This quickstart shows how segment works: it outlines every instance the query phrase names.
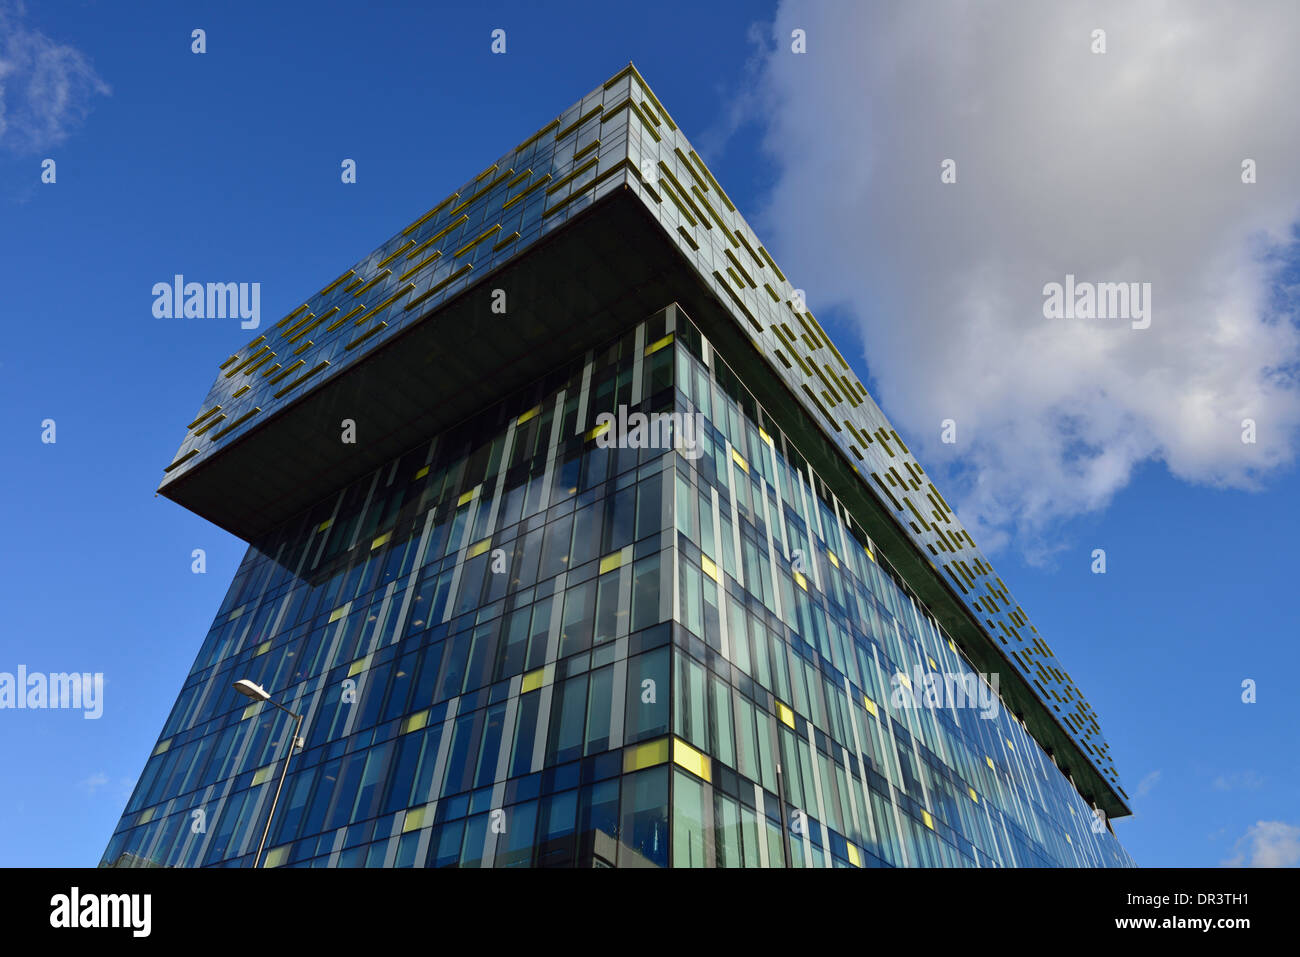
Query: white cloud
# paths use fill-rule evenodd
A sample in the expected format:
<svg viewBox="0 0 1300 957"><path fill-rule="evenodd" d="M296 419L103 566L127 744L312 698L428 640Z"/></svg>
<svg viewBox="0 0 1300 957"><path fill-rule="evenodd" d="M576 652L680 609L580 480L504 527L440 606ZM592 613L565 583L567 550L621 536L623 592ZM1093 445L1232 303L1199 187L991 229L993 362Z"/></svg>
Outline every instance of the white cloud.
<svg viewBox="0 0 1300 957"><path fill-rule="evenodd" d="M1226 791L1237 790L1257 790L1263 786L1265 782L1264 778L1257 772L1253 770L1248 770L1241 772L1235 772L1225 775L1217 775L1211 786L1216 790Z"/></svg>
<svg viewBox="0 0 1300 957"><path fill-rule="evenodd" d="M1291 826L1279 821L1260 821L1250 828L1234 845L1234 856L1222 862L1223 866L1260 868L1271 867L1291 867L1300 866L1300 827Z"/></svg>
<svg viewBox="0 0 1300 957"><path fill-rule="evenodd" d="M1137 797L1145 797L1152 791L1158 782L1161 775L1162 771L1158 769L1149 773L1142 778L1139 783L1136 790Z"/></svg>
<svg viewBox="0 0 1300 957"><path fill-rule="evenodd" d="M98 76L87 58L72 46L58 43L25 24L25 9L20 4L14 7L0 5L0 146L19 154L35 153L65 141L70 129L84 118L95 94L110 94L110 89Z"/></svg>
<svg viewBox="0 0 1300 957"><path fill-rule="evenodd" d="M109 782L109 777L103 771L93 773L78 783L78 787L82 788L92 795Z"/></svg>
<svg viewBox="0 0 1300 957"><path fill-rule="evenodd" d="M1286 0L1239 9L1219 4L846 4L782 3L751 87L739 100L765 127L764 141L779 174L756 224L814 311L846 306L862 330L855 365L868 364L878 398L983 546L994 551L1014 534L1033 561L1045 555L1047 532L1062 519L1103 508L1143 462L1158 461L1183 480L1239 489L1260 489L1269 473L1293 462L1300 423L1300 287L1293 264L1300 260L1300 181L1294 174L1300 149L1300 116L1293 103L1300 76L1293 40L1300 32L1300 6ZM1044 319L1042 289L1072 273L1080 280L1150 282L1153 305L1151 328L1134 331L1126 321ZM940 444L940 421L958 422L958 445ZM1108 53L1090 53L1092 29L1106 28ZM1241 184L1242 159L1257 161L1258 184ZM807 54L790 53L790 32L807 30ZM940 183L940 163L957 160L957 184ZM1240 441L1245 417L1257 422L1257 444ZM1291 263L1290 289L1279 279Z"/></svg>

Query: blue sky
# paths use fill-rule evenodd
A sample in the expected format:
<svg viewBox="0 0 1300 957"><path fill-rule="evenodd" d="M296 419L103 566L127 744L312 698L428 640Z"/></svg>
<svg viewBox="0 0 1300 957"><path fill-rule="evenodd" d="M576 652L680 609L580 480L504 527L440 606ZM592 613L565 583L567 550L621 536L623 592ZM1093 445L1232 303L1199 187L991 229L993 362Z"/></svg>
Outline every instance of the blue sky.
<svg viewBox="0 0 1300 957"><path fill-rule="evenodd" d="M858 292L823 276L833 257L794 208L801 176L788 131L828 105L804 103L772 36L804 11L757 4L483 4L476 8L318 3L291 10L253 4L85 3L23 9L1 1L0 262L4 262L4 343L0 350L0 433L5 437L0 552L0 670L104 672L104 717L57 711L0 711L0 752L10 785L0 790L0 865L95 865L244 551L243 543L153 493L222 359L253 336L235 321L154 319L150 287L179 273L203 280L261 282L263 322L272 321L560 111L633 60L797 286L808 275L809 304L939 481L951 473L966 524L987 529L998 571L1096 708L1136 812L1115 830L1142 866L1300 861L1300 773L1294 761L1299 657L1293 588L1300 480L1293 463L1295 388L1268 391L1271 461L1243 476L1219 445L1162 438L1153 399L1138 393L1114 417L1156 423L1130 431L1084 430L1091 446L1127 449L1118 478L1080 492L1096 475L1048 468L1037 497L1007 477L1039 464L1015 459L993 440L947 449L907 429L919 420L899 368L930 395L942 388L932 368L908 365L911 347ZM864 218L853 227L862 262L893 235L903 246L922 225ZM796 68L843 85L855 68L817 60L826 8L808 13L810 53ZM1294 330L1295 247L1271 278L1284 311L1265 318ZM867 43L924 44L905 24L882 23ZM987 436L1019 420L986 402L972 407ZM879 282L870 301L907 312L907 287ZM838 148L829 119L800 147L815 158ZM886 126L890 104L852 99ZM340 184L342 158L357 160L357 184ZM490 32L506 29L507 54L490 54ZM1096 547L1107 549L1107 574L1088 571ZM868 168L858 190L891 192ZM191 573L192 549L206 549L207 574ZM191 30L206 30L207 53L191 54ZM1241 702L1241 682L1258 681L1258 703ZM55 159L57 182L41 184L41 160ZM57 442L41 443L42 420L56 420ZM998 487L980 490L970 476L984 471ZM1044 416L1061 404L1035 390ZM913 322L957 321L937 310ZM839 152L880 146L844 141Z"/></svg>

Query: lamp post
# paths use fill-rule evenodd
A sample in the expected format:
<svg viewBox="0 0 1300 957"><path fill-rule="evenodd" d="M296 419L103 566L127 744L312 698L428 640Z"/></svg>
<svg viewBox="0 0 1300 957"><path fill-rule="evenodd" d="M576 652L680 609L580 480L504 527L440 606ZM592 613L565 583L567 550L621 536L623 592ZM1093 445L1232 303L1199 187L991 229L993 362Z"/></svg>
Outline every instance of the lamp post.
<svg viewBox="0 0 1300 957"><path fill-rule="evenodd" d="M233 684L234 689L244 696L257 701L266 701L295 719L293 735L291 739L289 753L286 757L278 785L268 815L263 834L253 861L253 867L257 867L269 834L271 823L295 748L302 746L299 734L303 718L301 714L294 713L272 699L267 691L259 685L248 679L240 679Z"/></svg>

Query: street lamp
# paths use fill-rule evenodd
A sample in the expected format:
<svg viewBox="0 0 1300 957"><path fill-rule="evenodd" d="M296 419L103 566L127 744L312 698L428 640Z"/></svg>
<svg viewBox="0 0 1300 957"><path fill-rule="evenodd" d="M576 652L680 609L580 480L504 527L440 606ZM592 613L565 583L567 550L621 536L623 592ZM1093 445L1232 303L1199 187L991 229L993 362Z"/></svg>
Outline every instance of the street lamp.
<svg viewBox="0 0 1300 957"><path fill-rule="evenodd" d="M263 687L248 679L240 679L233 684L234 689L244 696L257 701L265 701L296 719L290 746L268 816L262 837L252 867L257 867L268 836L271 823L295 748L300 748L303 743L299 735L303 716L293 712L271 699L270 695Z"/></svg>

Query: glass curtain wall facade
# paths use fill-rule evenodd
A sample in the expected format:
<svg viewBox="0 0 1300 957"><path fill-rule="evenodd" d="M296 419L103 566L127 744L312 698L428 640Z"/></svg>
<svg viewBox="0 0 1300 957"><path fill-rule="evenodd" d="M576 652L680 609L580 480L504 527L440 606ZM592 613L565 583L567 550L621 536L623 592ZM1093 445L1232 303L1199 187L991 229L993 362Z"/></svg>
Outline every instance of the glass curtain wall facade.
<svg viewBox="0 0 1300 957"><path fill-rule="evenodd" d="M973 709L906 707L894 676L915 670L973 674L970 664L683 311L671 307L357 481L251 544L101 862L111 866L249 866L264 828L293 722L275 708L240 697L230 685L248 677L304 718L304 749L295 756L271 828L265 866L1131 866L1128 855L1025 728L1003 707L986 719ZM695 447L605 448L597 415L619 409L702 414L705 426Z"/></svg>

